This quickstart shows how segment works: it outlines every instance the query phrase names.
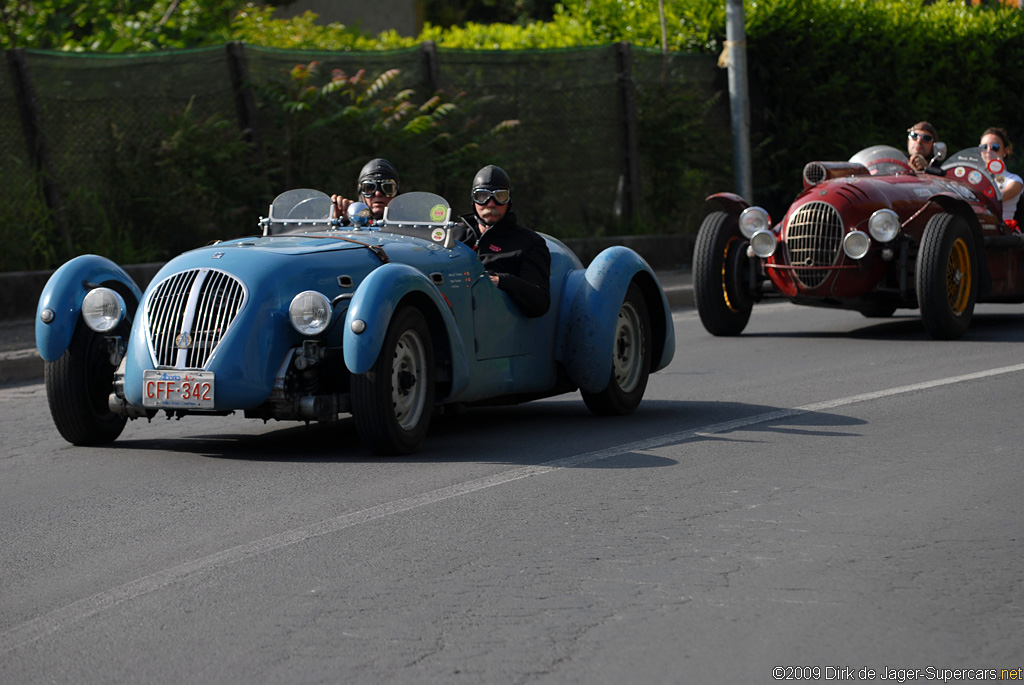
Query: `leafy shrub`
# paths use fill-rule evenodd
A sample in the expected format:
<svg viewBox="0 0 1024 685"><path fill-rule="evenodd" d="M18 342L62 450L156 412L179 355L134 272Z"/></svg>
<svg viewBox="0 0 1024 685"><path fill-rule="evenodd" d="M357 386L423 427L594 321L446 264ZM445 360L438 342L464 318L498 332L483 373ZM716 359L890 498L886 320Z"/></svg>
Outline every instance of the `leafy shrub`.
<svg viewBox="0 0 1024 685"><path fill-rule="evenodd" d="M218 114L203 118L196 116L191 103L181 111L171 114L148 140L131 139L112 129L111 186L105 199L95 204L106 209L97 211L98 226L117 226L118 239L152 259L165 258L211 241L255 233L258 216L269 194L254 152L233 123Z"/></svg>
<svg viewBox="0 0 1024 685"><path fill-rule="evenodd" d="M342 179L342 195L354 188L359 169L372 158L385 157L395 164L400 174L403 190L427 190L447 196L449 179L466 177L482 165L501 143L503 135L519 123L511 119L485 128L478 112L487 106L487 98L470 98L464 91L452 94L440 91L418 103L413 90L394 88L401 70L390 68L371 80L362 69L350 76L340 69L333 70L325 84L316 85L323 81L318 61L292 68L286 79L269 83L260 90L260 99L275 131L283 132L265 149L275 174L272 180L281 189L303 186L338 192L337 183Z"/></svg>
<svg viewBox="0 0 1024 685"><path fill-rule="evenodd" d="M228 16L240 3L236 0L181 0L177 2L150 2L115 0L93 0L73 3L60 0L7 0L0 9L0 48L25 47L75 51L99 51L115 53L196 46L200 44L213 45L227 41Z"/></svg>

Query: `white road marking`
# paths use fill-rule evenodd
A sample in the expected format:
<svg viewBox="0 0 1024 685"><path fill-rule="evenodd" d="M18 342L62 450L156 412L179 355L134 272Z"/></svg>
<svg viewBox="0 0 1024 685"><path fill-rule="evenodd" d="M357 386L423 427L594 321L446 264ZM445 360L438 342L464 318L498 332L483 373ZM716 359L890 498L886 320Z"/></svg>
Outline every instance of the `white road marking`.
<svg viewBox="0 0 1024 685"><path fill-rule="evenodd" d="M115 607L120 604L184 580L193 575L232 564L321 536L375 520L523 479L630 453L653 449L703 436L725 433L750 426L818 411L990 377L1024 371L1024 363L857 395L775 411L638 441L525 467L416 495L294 529L221 551L144 577L83 599L16 626L0 635L0 654L6 653L52 634L65 627Z"/></svg>

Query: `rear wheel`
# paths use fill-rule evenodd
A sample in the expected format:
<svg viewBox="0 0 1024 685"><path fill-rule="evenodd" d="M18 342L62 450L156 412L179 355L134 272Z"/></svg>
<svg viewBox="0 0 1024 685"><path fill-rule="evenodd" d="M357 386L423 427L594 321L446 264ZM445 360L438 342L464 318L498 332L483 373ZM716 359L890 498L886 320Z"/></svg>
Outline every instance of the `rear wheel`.
<svg viewBox="0 0 1024 685"><path fill-rule="evenodd" d="M413 307L406 307L397 311L391 322L378 358L369 372L353 376L351 383L352 411L357 430L363 443L373 452L380 455L411 454L422 442L428 430L434 401L434 363L433 344L425 318L419 310Z"/></svg>
<svg viewBox="0 0 1024 685"><path fill-rule="evenodd" d="M621 305L616 323L612 353L612 368L608 385L604 390L596 393L581 392L584 402L593 413L600 415L624 415L632 413L639 406L646 388L650 371L652 351L651 328L648 310L641 291L635 283L631 283Z"/></svg>
<svg viewBox="0 0 1024 685"><path fill-rule="evenodd" d="M58 360L44 364L45 384L49 407L56 427L64 439L73 444L83 446L107 444L115 440L122 433L128 417L112 412L109 407L109 397L112 391L115 368L111 363L107 341L104 335L95 332L79 321L67 350Z"/></svg>
<svg viewBox="0 0 1024 685"><path fill-rule="evenodd" d="M928 219L917 258L916 283L918 302L924 326L931 336L938 339L957 339L965 333L973 316L977 287L977 261L974 242L965 218L952 214L938 214Z"/></svg>
<svg viewBox="0 0 1024 685"><path fill-rule="evenodd" d="M714 212L705 217L695 242L693 272L694 299L703 325L708 332L717 336L732 336L741 334L749 320L753 304L748 281L749 262L745 252L746 244L737 227L738 216L722 212Z"/></svg>

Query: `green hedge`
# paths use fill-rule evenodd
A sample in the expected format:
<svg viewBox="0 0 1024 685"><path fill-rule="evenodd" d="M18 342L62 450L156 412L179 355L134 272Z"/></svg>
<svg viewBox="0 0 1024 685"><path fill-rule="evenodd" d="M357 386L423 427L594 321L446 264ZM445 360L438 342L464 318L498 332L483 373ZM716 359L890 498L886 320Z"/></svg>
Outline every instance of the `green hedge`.
<svg viewBox="0 0 1024 685"><path fill-rule="evenodd" d="M780 211L799 186L802 166L811 159L846 159L863 147L886 142L902 147L905 128L921 119L932 121L952 150L976 144L981 132L990 125L1002 125L1024 142L1024 70L1017 68L1024 56L1024 16L1021 11L990 2L974 8L960 0L762 0L745 3L749 71L755 199ZM274 42L290 35L293 47L305 41L324 49L395 49L430 39L446 49L542 49L626 41L640 47L662 47L658 0L564 0L551 22L535 22L525 26L472 24L445 29L429 26L415 39L384 33L372 39L354 36L341 26L311 28L312 17L275 21L270 11L251 8L238 16L232 28L237 39ZM668 49L717 55L723 48L726 31L725 0L669 0L664 3ZM1012 170L1024 171L1011 159Z"/></svg>
<svg viewBox="0 0 1024 685"><path fill-rule="evenodd" d="M846 159L858 149L883 142L904 148L906 127L922 119L932 122L951 151L977 144L985 127L1001 125L1024 142L1024 75L1018 67L1024 54L1024 16L1019 10L970 8L961 3L945 3L800 0L775 0L759 4L748 16L750 80L752 87L752 120L755 131L755 194L779 204L799 187L802 164L813 159Z"/></svg>

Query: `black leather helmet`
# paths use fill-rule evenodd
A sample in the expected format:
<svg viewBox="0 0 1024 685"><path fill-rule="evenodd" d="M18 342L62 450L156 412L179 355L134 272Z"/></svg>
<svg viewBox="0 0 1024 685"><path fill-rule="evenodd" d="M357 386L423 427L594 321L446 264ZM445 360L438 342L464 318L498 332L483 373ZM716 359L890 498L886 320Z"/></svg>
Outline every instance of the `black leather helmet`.
<svg viewBox="0 0 1024 685"><path fill-rule="evenodd" d="M382 158L377 158L366 163L360 172L357 182L360 183L365 180L391 179L400 182L398 173L394 166L387 160Z"/></svg>
<svg viewBox="0 0 1024 685"><path fill-rule="evenodd" d="M511 186L510 180L508 175L504 170L497 166L493 165L487 165L479 170L474 178L472 188L474 189L481 188L491 190L510 190Z"/></svg>

